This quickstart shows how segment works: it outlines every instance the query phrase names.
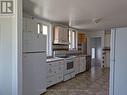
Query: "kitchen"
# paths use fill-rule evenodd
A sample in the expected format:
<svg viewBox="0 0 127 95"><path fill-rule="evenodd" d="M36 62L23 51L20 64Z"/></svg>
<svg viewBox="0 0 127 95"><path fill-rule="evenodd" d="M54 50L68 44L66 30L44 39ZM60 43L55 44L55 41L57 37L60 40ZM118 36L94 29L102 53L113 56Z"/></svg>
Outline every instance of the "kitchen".
<svg viewBox="0 0 127 95"><path fill-rule="evenodd" d="M62 95L116 95L127 95L127 87L126 83L127 79L126 74L126 52L127 44L126 46L127 25L126 21L127 17L126 10L127 1L121 0L117 2L114 0L95 0L93 1L81 0L21 0L4 0L0 2L1 7L0 12L0 77L0 95Z"/></svg>
<svg viewBox="0 0 127 95"><path fill-rule="evenodd" d="M74 29L64 25L58 24L53 24L39 20L35 18L28 15L25 15L23 19L23 61L24 81L23 79L24 85L23 87L24 91L24 95L30 95L34 93L37 91L34 92L35 88L31 88L33 87L32 83L37 83L37 81L40 75L43 74L43 80L45 81L41 81L43 84L43 88L39 88L44 90L40 90L42 91L37 94L40 94L46 91L46 87L47 88L63 81L67 81L73 78L77 75L84 72L89 71L91 68L91 55L87 55L87 38L84 32L78 32L79 30ZM40 72L37 70L43 68ZM44 52L43 56L39 55ZM37 55L38 53L38 57L40 56L41 57L37 59ZM39 65L43 63L42 67ZM47 62L46 59L46 54L47 56ZM42 58L42 56L43 57L43 61ZM40 49L42 48L43 50Z"/></svg>

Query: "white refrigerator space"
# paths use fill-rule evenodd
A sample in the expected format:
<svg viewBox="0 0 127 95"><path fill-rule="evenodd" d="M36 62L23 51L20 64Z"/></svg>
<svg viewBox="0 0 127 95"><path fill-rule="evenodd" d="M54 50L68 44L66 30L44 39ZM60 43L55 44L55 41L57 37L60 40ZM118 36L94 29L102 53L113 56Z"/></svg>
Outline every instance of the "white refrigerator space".
<svg viewBox="0 0 127 95"><path fill-rule="evenodd" d="M45 53L41 54L43 53L36 53L32 54L33 53L29 54L24 54L23 57L23 95L41 95L39 94L45 91L46 91L46 63L45 65L46 61L45 62L46 58L46 54Z"/></svg>
<svg viewBox="0 0 127 95"><path fill-rule="evenodd" d="M126 45L127 37L127 28L117 28L116 31L116 35L115 46L114 48L110 48L114 50L115 48L115 54L114 52L115 56L115 57L114 64L112 59L111 60L111 64L113 64L115 65L110 65L112 66L111 69L110 74L110 78L114 78L111 80L113 80L113 84L112 88L109 89L114 91L112 92L114 93L110 93L110 95L127 95L127 83L126 85L127 81L127 75L126 77L127 71L127 43ZM111 73L114 72L113 74ZM110 86L111 88L111 83Z"/></svg>
<svg viewBox="0 0 127 95"><path fill-rule="evenodd" d="M46 73L47 68L46 61L46 36L41 35L43 34L39 34L32 32L23 32L23 95L40 95L42 93L46 91L46 77L47 71Z"/></svg>

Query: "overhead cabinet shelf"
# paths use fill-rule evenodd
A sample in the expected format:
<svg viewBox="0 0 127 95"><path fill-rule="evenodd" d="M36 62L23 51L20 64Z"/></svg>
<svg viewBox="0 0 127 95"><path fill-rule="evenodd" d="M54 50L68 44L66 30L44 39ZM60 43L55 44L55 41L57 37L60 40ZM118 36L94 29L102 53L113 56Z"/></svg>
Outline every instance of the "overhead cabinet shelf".
<svg viewBox="0 0 127 95"><path fill-rule="evenodd" d="M69 32L67 27L57 26L55 26L54 29L54 42L52 43L57 44L69 44Z"/></svg>

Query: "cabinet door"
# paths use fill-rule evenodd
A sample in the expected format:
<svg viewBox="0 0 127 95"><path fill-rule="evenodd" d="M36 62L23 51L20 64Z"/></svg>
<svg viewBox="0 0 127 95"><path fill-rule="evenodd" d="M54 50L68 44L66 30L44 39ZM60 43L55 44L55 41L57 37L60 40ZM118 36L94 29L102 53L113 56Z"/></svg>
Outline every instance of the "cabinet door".
<svg viewBox="0 0 127 95"><path fill-rule="evenodd" d="M83 57L83 71L86 71L86 57Z"/></svg>
<svg viewBox="0 0 127 95"><path fill-rule="evenodd" d="M63 82L63 73L58 73L60 74L56 75L57 79L57 83L61 82L62 80Z"/></svg>
<svg viewBox="0 0 127 95"><path fill-rule="evenodd" d="M64 65L64 61L57 61L48 63L47 62L48 66L48 70L47 81L47 85L48 87L57 83L61 82L63 79L63 71Z"/></svg>
<svg viewBox="0 0 127 95"><path fill-rule="evenodd" d="M53 75L53 71L51 66L49 65L48 64L48 68L47 75L48 73L47 77L52 76Z"/></svg>
<svg viewBox="0 0 127 95"><path fill-rule="evenodd" d="M80 57L80 72L84 72L86 70L86 66L85 57Z"/></svg>
<svg viewBox="0 0 127 95"><path fill-rule="evenodd" d="M51 86L57 83L57 77L56 76L52 76L52 77L47 78L47 87Z"/></svg>
<svg viewBox="0 0 127 95"><path fill-rule="evenodd" d="M75 74L78 74L80 71L80 62L79 58L75 58L74 61Z"/></svg>
<svg viewBox="0 0 127 95"><path fill-rule="evenodd" d="M68 28L57 26L55 27L54 36L54 43L59 44L67 44L68 42Z"/></svg>
<svg viewBox="0 0 127 95"><path fill-rule="evenodd" d="M54 37L54 43L57 44L58 44L62 43L62 41L63 37L62 39L63 36L61 27L57 26L55 26Z"/></svg>
<svg viewBox="0 0 127 95"><path fill-rule="evenodd" d="M64 38L63 39L65 43L69 43L69 35L68 34L69 32L67 28L65 28L64 31L64 37L63 35Z"/></svg>
<svg viewBox="0 0 127 95"><path fill-rule="evenodd" d="M78 44L82 44L82 43L86 42L85 34L84 33L80 33L79 31L78 36Z"/></svg>
<svg viewBox="0 0 127 95"><path fill-rule="evenodd" d="M63 61L56 61L55 68L56 74L61 73L63 73Z"/></svg>
<svg viewBox="0 0 127 95"><path fill-rule="evenodd" d="M64 66L63 68L64 62L65 61L54 61L56 62L52 62L48 63L48 77L52 76L59 73L63 73L63 70Z"/></svg>
<svg viewBox="0 0 127 95"><path fill-rule="evenodd" d="M64 67L64 61L60 61L58 62L59 64L59 68L58 66L59 73L63 73Z"/></svg>
<svg viewBox="0 0 127 95"><path fill-rule="evenodd" d="M48 63L48 75L47 76L49 77L54 76L57 72L56 62L52 62Z"/></svg>
<svg viewBox="0 0 127 95"><path fill-rule="evenodd" d="M64 43L64 35L65 37L64 32L64 28L60 27L59 31L60 29L59 34L59 39L60 43Z"/></svg>

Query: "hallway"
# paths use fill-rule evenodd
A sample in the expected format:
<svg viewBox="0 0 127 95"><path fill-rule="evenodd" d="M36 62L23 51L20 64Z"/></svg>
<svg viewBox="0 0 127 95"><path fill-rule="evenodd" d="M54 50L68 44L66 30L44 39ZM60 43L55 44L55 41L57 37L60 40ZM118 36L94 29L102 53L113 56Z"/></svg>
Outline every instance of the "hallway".
<svg viewBox="0 0 127 95"><path fill-rule="evenodd" d="M47 89L47 92L44 94L41 95L108 95L109 90L108 85L109 87L109 70L108 68L102 69L98 69L92 68L91 71L86 72L78 75L73 79L69 80L70 81L63 82L59 84L53 86Z"/></svg>

